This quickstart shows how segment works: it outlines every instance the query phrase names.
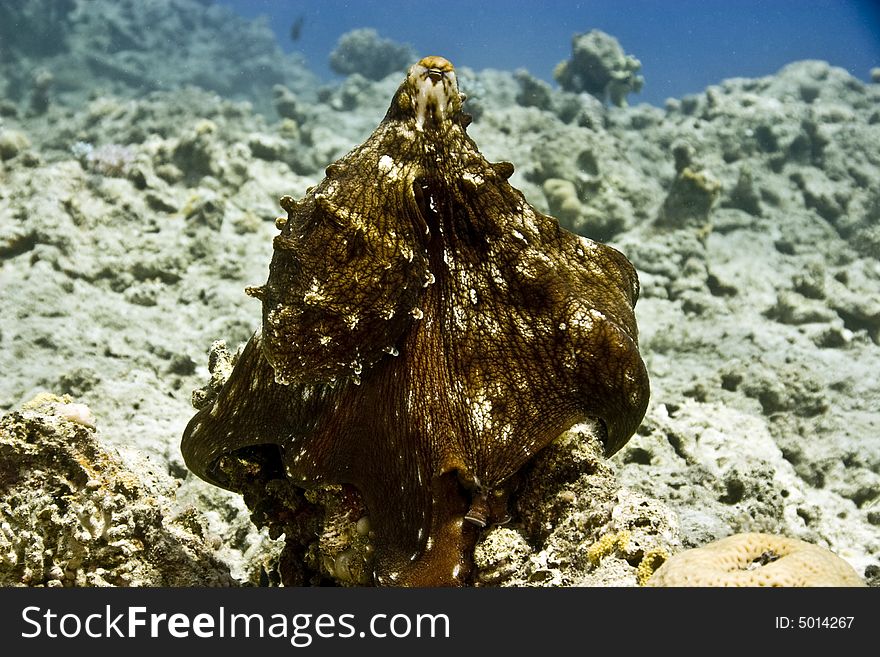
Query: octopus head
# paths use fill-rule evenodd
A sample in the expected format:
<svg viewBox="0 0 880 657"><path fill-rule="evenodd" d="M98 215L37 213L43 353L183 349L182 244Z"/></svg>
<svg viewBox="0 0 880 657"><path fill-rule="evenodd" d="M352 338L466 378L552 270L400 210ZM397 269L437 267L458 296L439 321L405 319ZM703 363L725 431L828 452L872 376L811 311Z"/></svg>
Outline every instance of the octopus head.
<svg viewBox="0 0 880 657"><path fill-rule="evenodd" d="M454 66L447 59L437 56L427 56L409 68L406 80L400 88L386 118L414 118L416 129L421 132L449 125L453 118L460 115L464 97L459 92Z"/></svg>

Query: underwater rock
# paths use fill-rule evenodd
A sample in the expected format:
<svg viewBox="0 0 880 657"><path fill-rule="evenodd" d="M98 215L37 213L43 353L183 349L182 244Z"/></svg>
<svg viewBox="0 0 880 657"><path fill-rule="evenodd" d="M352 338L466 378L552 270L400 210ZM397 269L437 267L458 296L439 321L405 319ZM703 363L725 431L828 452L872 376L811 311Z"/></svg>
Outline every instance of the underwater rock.
<svg viewBox="0 0 880 657"><path fill-rule="evenodd" d="M379 80L393 73L405 70L416 56L412 46L397 43L392 40L381 38L375 29L368 28L360 28L348 32L342 35L330 55L330 67L337 73L343 75L358 74L370 80Z"/></svg>
<svg viewBox="0 0 880 657"><path fill-rule="evenodd" d="M635 586L640 583L640 569L648 568L656 555L673 553L680 545L678 521L673 511L661 503L620 485L615 467L603 458L600 427L592 422L577 425L544 449L522 473L510 524L493 528L478 542L475 554L478 584L506 586Z"/></svg>
<svg viewBox="0 0 880 657"><path fill-rule="evenodd" d="M731 189L726 197L722 199L721 206L726 207L740 209L752 215L760 217L762 214L760 193L756 190L752 170L746 166L740 168L738 177L735 186Z"/></svg>
<svg viewBox="0 0 880 657"><path fill-rule="evenodd" d="M568 180L551 178L544 181L543 190L548 202L551 214L558 217L561 223L574 232L604 241L612 238L621 232L632 222L632 208L612 190L600 183L598 189L594 189L587 202L581 202L575 184Z"/></svg>
<svg viewBox="0 0 880 657"><path fill-rule="evenodd" d="M547 208L567 229L590 238L605 241L610 240L637 223L636 208L654 191L647 187L641 173L625 160L625 154L616 152L617 145L606 140L604 135L579 126L556 123L546 126L543 138L532 144L529 153L531 160L524 173L525 180L538 184L547 202Z"/></svg>
<svg viewBox="0 0 880 657"><path fill-rule="evenodd" d="M626 55L617 40L613 37L599 30L594 29L587 33L577 34L572 38L572 56L570 60L559 63L554 71L554 77L564 90L575 92L586 92L606 102L621 107L627 105L626 96L631 93L639 93L644 83L644 78L637 73L641 70L641 62L631 55Z"/></svg>
<svg viewBox="0 0 880 657"><path fill-rule="evenodd" d="M582 216L585 210L578 197L574 183L568 180L556 178L547 178L542 185L552 214L557 217L566 225L572 227L576 230L582 223Z"/></svg>
<svg viewBox="0 0 880 657"><path fill-rule="evenodd" d="M805 206L814 210L821 216L833 224L847 211L847 204L851 196L846 186L841 186L840 182L830 180L822 171L812 167L804 167L791 175L793 181L803 193Z"/></svg>
<svg viewBox="0 0 880 657"><path fill-rule="evenodd" d="M777 321L787 324L828 323L838 316L825 302L806 298L800 294L785 291L778 294L776 304L766 311L766 316Z"/></svg>
<svg viewBox="0 0 880 657"><path fill-rule="evenodd" d="M29 109L32 114L39 115L46 113L49 108L50 102L50 89L54 81L54 77L51 72L44 70L39 70L33 75L29 101Z"/></svg>
<svg viewBox="0 0 880 657"><path fill-rule="evenodd" d="M252 489L247 478L275 480L296 508L304 508L292 487L349 483L362 495L374 534L376 580L383 584L414 585L466 584L472 577L471 555L481 528L503 517L508 482L530 459L574 423L591 416L602 420L606 454L617 452L637 428L648 401L648 379L638 352L633 307L639 294L635 272L620 252L562 230L555 219L536 212L508 182L513 165L487 162L465 131L471 119L463 113L453 66L445 59L429 56L411 67L381 124L364 144L327 168L327 177L300 201L282 197L288 216L281 219L267 285L247 290L263 302L263 330L252 337L215 402L199 411L186 428L181 447L188 466L205 480L233 490Z"/></svg>
<svg viewBox="0 0 880 657"><path fill-rule="evenodd" d="M6 586L228 586L235 583L227 567L213 553L202 516L194 508L174 510L174 482L144 462L129 463L99 440L90 408L69 398L43 394L20 409L0 416L0 584Z"/></svg>
<svg viewBox="0 0 880 657"><path fill-rule="evenodd" d="M282 119L287 118L301 123L306 118L300 100L295 93L283 85L275 85L273 88L273 100L275 109L277 113Z"/></svg>
<svg viewBox="0 0 880 657"><path fill-rule="evenodd" d="M721 192L721 183L695 161L694 148L686 141L680 140L672 145L672 152L676 174L655 220L655 225L665 228L705 228L709 221L709 215Z"/></svg>
<svg viewBox="0 0 880 657"><path fill-rule="evenodd" d="M721 184L706 171L698 171L686 166L678 174L674 180L664 201L656 221L657 226L670 227L703 227L709 222L709 214L720 194Z"/></svg>
<svg viewBox="0 0 880 657"><path fill-rule="evenodd" d="M877 544L877 533L864 518L848 518L856 506L840 492L830 492L827 485L803 479L803 468L808 464L802 439L793 437L793 423L780 422L779 431L790 436L781 450L769 433L774 424L716 403L706 404L691 401L671 412L661 406L650 412L639 434L631 442L627 451L642 450L648 452L621 472L621 484L634 490L659 496L678 514L686 545L700 545L737 532L761 532L785 535L812 542L821 541L843 556L858 570L871 563L871 552ZM698 480L715 490L714 496L695 501ZM858 468L864 481L871 481L867 468ZM676 492L665 493L660 488L668 486ZM663 436L661 443L650 436ZM796 444L800 454L790 451Z"/></svg>
<svg viewBox="0 0 880 657"><path fill-rule="evenodd" d="M71 147L72 153L81 161L88 170L101 175L111 177L126 177L131 173L136 157L136 152L134 148L128 145L112 143L104 144L96 147L84 142L78 142Z"/></svg>
<svg viewBox="0 0 880 657"><path fill-rule="evenodd" d="M9 160L15 157L27 149L30 145L30 141L26 135L21 131L12 129L4 129L0 131L0 160Z"/></svg>
<svg viewBox="0 0 880 657"><path fill-rule="evenodd" d="M552 89L548 83L533 76L524 69L519 69L514 74L516 79L520 86L520 90L516 98L517 103L525 107L536 107L543 110L551 111L553 108L553 98Z"/></svg>

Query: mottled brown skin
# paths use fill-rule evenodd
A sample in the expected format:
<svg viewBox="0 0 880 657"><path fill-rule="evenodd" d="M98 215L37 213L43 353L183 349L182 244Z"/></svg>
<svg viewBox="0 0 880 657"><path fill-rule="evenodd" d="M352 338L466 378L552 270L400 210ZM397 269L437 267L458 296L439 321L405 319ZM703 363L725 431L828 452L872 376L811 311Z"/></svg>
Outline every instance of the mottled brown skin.
<svg viewBox="0 0 880 657"><path fill-rule="evenodd" d="M225 480L217 466L219 457L256 445L275 445L288 477L303 488L338 482L354 485L364 497L374 534L376 582L381 584L422 586L459 585L469 582L473 547L482 526L498 519L506 482L541 449L574 424L590 416L601 419L607 431L606 453L613 454L630 438L643 418L649 394L647 373L639 354L633 308L639 292L635 269L619 251L563 230L555 219L537 212L507 181L514 167L486 161L465 131L470 119L463 111L452 64L434 56L414 65L395 95L385 118L368 140L328 168L326 178L300 201L281 199L289 217L281 225L266 285L248 291L263 301L263 330L251 339L213 405L201 410L187 426L181 446L188 466L202 478L222 486Z"/></svg>

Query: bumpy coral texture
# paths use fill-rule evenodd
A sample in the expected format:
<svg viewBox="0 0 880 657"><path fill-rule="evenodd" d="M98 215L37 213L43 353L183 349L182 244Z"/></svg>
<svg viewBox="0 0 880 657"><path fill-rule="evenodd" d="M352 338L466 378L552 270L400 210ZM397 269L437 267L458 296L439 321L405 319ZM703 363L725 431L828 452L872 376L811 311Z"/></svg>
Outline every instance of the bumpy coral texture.
<svg viewBox="0 0 880 657"><path fill-rule="evenodd" d="M587 92L604 101L608 101L618 106L626 106L626 96L630 93L639 93L644 83L644 79L639 73L641 65L638 59L625 53L615 38L599 30L592 30L587 33L574 35L572 42L572 59L558 63L553 76L564 90L576 92Z"/></svg>
<svg viewBox="0 0 880 657"><path fill-rule="evenodd" d="M19 410L0 417L0 586L181 586L230 585L235 581L204 539L202 522L194 509L175 512L172 505L173 487L159 473L130 469L119 455L101 445L96 436L95 420L87 406L63 397L43 393Z"/></svg>
<svg viewBox="0 0 880 657"><path fill-rule="evenodd" d="M330 66L336 72L344 75L357 74L373 80L379 80L396 71L404 71L414 58L414 51L410 46L396 43L391 40L381 38L375 29L361 28L346 33L341 36L330 56Z"/></svg>
<svg viewBox="0 0 880 657"><path fill-rule="evenodd" d="M745 533L728 537L703 546L682 552L665 562L648 581L649 586L679 587L683 586L774 587L865 586L864 582L847 562L828 550L797 539L762 533Z"/></svg>

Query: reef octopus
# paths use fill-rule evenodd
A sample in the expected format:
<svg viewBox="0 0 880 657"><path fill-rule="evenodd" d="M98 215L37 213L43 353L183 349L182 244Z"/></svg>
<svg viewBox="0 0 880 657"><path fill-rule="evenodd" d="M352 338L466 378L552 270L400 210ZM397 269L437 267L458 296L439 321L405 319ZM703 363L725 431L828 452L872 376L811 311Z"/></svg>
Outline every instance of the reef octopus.
<svg viewBox="0 0 880 657"><path fill-rule="evenodd" d="M481 529L505 518L509 481L542 449L574 424L591 416L602 422L606 455L613 454L631 437L643 418L649 395L648 375L638 350L634 309L639 289L636 271L620 251L562 229L557 220L534 209L508 181L514 169L510 162L489 163L466 132L472 117L464 112L453 65L436 55L412 65L379 126L365 142L326 168L326 177L299 201L285 195L267 283L246 292L262 301L262 329L252 336L220 391L192 418L183 435L182 451L189 468L205 480L231 489L241 488L229 474L230 457L249 454L251 471L267 470L303 489L341 483L357 489L370 516L374 582L382 585L431 586L468 584L473 578L472 553Z"/></svg>

